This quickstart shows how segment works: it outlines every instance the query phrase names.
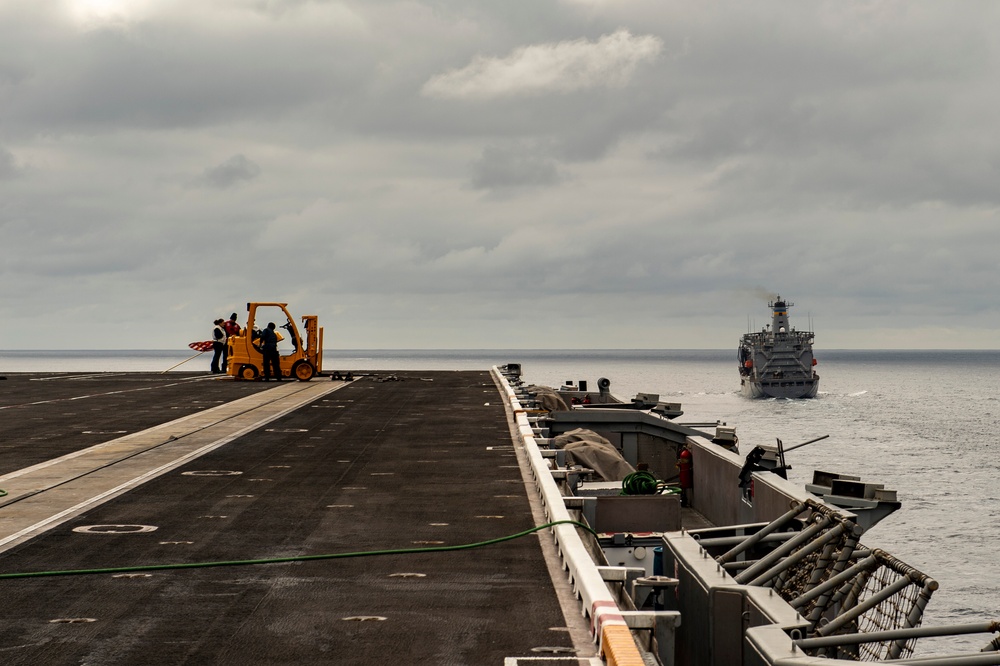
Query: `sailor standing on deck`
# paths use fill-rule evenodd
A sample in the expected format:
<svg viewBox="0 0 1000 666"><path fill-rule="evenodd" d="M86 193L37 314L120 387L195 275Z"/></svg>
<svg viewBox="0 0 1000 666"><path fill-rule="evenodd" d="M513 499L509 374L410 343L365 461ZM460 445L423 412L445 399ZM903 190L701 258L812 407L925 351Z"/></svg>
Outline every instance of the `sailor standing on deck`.
<svg viewBox="0 0 1000 666"><path fill-rule="evenodd" d="M214 352L211 364L211 373L218 374L224 370L220 369L220 358L225 369L226 361L226 333L222 326L224 320L220 318L214 321L213 336L213 350Z"/></svg>
<svg viewBox="0 0 1000 666"><path fill-rule="evenodd" d="M242 330L240 325L237 322L237 313L232 313L230 319L223 322L222 326L228 342L228 338L240 335ZM224 347L221 367L222 373L226 373L228 366L228 343Z"/></svg>
<svg viewBox="0 0 1000 666"><path fill-rule="evenodd" d="M268 381L273 370L276 381L281 381L280 359L277 348L278 338L275 330L276 325L271 321L264 330L260 332L260 337L262 345L263 363L263 380Z"/></svg>

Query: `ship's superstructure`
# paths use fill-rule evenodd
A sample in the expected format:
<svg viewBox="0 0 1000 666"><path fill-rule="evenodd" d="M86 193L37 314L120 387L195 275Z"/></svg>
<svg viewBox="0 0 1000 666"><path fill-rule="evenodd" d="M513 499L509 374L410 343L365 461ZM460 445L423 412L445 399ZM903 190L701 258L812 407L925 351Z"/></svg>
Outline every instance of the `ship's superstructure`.
<svg viewBox="0 0 1000 666"><path fill-rule="evenodd" d="M819 376L814 369L816 362L813 353L814 332L810 331L798 331L789 324L788 311L792 304L778 296L768 305L772 310L772 323L761 330L743 335L738 350L739 368L741 379L741 392L749 397L798 398L811 398L816 396L819 385Z"/></svg>

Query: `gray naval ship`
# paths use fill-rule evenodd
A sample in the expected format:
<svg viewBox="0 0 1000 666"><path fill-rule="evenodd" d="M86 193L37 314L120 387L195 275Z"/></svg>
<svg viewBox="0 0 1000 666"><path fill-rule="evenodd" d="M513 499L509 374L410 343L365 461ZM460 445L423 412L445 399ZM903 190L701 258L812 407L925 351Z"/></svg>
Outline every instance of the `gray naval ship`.
<svg viewBox="0 0 1000 666"><path fill-rule="evenodd" d="M772 310L772 323L760 331L744 334L740 342L738 354L742 394L752 398L772 397L777 398L811 398L816 396L819 385L819 376L813 369L816 364L812 349L815 334L811 331L799 331L789 326L788 309L793 305L778 296L769 305Z"/></svg>

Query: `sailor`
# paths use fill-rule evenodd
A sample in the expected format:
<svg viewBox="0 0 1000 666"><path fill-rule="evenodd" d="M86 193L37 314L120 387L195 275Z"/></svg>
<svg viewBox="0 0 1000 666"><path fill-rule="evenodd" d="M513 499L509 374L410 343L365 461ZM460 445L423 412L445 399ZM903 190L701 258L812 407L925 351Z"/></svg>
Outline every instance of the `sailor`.
<svg viewBox="0 0 1000 666"><path fill-rule="evenodd" d="M222 325L224 331L226 335L226 339L240 335L242 330L240 325L237 322L237 313L232 313L229 320L224 321ZM228 343L223 351L223 353L221 369L223 373L227 373L228 363Z"/></svg>
<svg viewBox="0 0 1000 666"><path fill-rule="evenodd" d="M214 321L214 327L212 333L212 340L214 353L211 363L211 373L218 374L225 371L227 360L226 342L227 338L223 325L224 320L220 318ZM222 364L220 370L220 359Z"/></svg>
<svg viewBox="0 0 1000 666"><path fill-rule="evenodd" d="M224 322L223 326L228 338L229 337L237 336L241 334L242 330L241 326L237 322L238 313L232 313L229 319Z"/></svg>
<svg viewBox="0 0 1000 666"><path fill-rule="evenodd" d="M274 323L270 322L265 329L260 332L260 339L262 343L263 365L263 380L268 382L273 370L276 381L281 381L280 359L277 348L278 341Z"/></svg>

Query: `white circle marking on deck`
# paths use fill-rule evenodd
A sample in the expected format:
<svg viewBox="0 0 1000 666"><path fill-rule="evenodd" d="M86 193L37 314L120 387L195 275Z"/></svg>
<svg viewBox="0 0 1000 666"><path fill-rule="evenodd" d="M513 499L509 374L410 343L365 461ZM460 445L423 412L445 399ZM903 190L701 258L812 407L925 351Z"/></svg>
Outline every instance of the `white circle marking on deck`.
<svg viewBox="0 0 1000 666"><path fill-rule="evenodd" d="M158 526L143 525L111 524L106 524L102 525L95 525L81 526L73 528L72 532L84 534L135 534L152 532L158 529Z"/></svg>

